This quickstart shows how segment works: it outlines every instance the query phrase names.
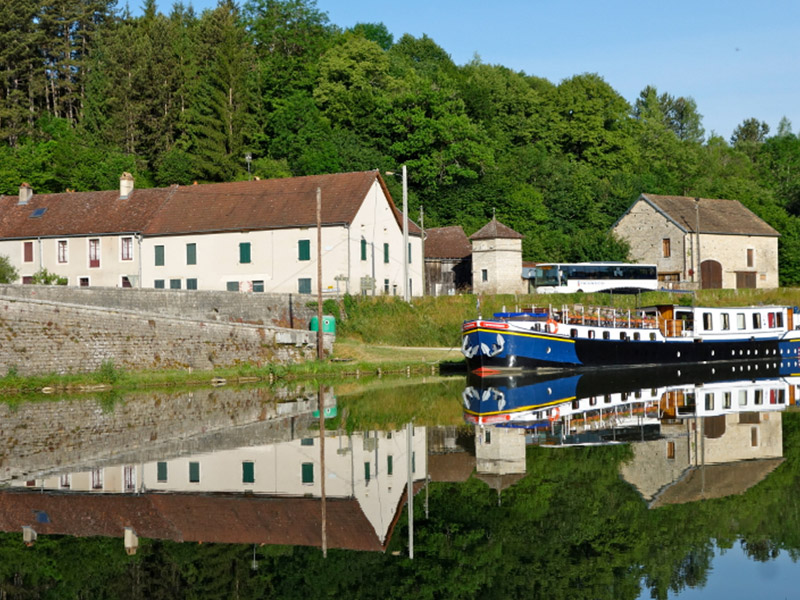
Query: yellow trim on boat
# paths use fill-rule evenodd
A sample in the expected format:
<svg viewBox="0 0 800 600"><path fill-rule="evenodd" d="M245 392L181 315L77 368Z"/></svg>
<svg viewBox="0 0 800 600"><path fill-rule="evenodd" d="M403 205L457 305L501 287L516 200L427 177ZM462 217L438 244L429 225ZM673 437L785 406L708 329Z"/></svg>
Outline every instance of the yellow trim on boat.
<svg viewBox="0 0 800 600"><path fill-rule="evenodd" d="M463 336L476 331L488 333L501 333L504 335L511 335L523 337L527 337L544 339L560 341L564 342L575 343L575 339L537 333L529 333L515 332L504 329L482 328L475 328L462 332L462 336Z"/></svg>
<svg viewBox="0 0 800 600"><path fill-rule="evenodd" d="M509 414L531 410L536 410L542 407L547 407L573 401L577 398L574 396L550 402L528 406L512 410L508 410L488 412L475 412L464 408L464 412L476 416L489 416L501 414Z"/></svg>

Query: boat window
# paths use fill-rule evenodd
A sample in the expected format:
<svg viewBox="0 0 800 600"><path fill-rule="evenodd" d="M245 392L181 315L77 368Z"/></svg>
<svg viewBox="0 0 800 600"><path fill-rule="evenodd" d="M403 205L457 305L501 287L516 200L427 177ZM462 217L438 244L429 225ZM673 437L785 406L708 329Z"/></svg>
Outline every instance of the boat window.
<svg viewBox="0 0 800 600"><path fill-rule="evenodd" d="M572 401L572 408L573 410L577 411L580 409L580 405L578 400L577 399Z"/></svg>
<svg viewBox="0 0 800 600"><path fill-rule="evenodd" d="M625 331L621 332L620 333L620 340L627 340L628 336L627 332L623 332Z"/></svg>
<svg viewBox="0 0 800 600"><path fill-rule="evenodd" d="M606 331L604 331L603 334L603 339L607 339L606 340L610 339L610 332Z"/></svg>
<svg viewBox="0 0 800 600"><path fill-rule="evenodd" d="M759 389L756 389L754 395L754 404L758 405L762 405L763 403L763 390Z"/></svg>
<svg viewBox="0 0 800 600"><path fill-rule="evenodd" d="M541 327L539 323L537 323L533 325L533 329L538 332L539 331L541 331Z"/></svg>
<svg viewBox="0 0 800 600"><path fill-rule="evenodd" d="M597 403L597 398L593 396L589 398L589 405L591 406L595 406Z"/></svg>
<svg viewBox="0 0 800 600"><path fill-rule="evenodd" d="M638 332L634 332L633 334L633 338L635 341L639 341L640 339L640 333Z"/></svg>
<svg viewBox="0 0 800 600"><path fill-rule="evenodd" d="M703 330L707 331L713 329L713 324L712 313L702 313Z"/></svg>
<svg viewBox="0 0 800 600"><path fill-rule="evenodd" d="M621 401L625 402L627 401L629 397L629 393L627 392L622 392L621 395Z"/></svg>
<svg viewBox="0 0 800 600"><path fill-rule="evenodd" d="M655 341L656 340L656 336L655 332L651 332L649 335L651 341Z"/></svg>
<svg viewBox="0 0 800 600"><path fill-rule="evenodd" d="M725 409L729 409L731 408L731 404L732 396L731 392L724 392L723 397L723 404L722 408Z"/></svg>
<svg viewBox="0 0 800 600"><path fill-rule="evenodd" d="M747 391L745 390L739 390L739 394L738 401L739 406L746 406L747 404Z"/></svg>
<svg viewBox="0 0 800 600"><path fill-rule="evenodd" d="M730 317L728 313L721 313L721 329L724 330L729 330L730 328Z"/></svg>
<svg viewBox="0 0 800 600"><path fill-rule="evenodd" d="M595 337L595 331L593 330L589 330L588 333L588 338L590 339L594 339Z"/></svg>
<svg viewBox="0 0 800 600"><path fill-rule="evenodd" d="M741 330L745 329L746 325L745 314L743 313L737 313L737 328Z"/></svg>
<svg viewBox="0 0 800 600"><path fill-rule="evenodd" d="M714 394L712 393L707 393L705 396L705 409L709 411L713 411L714 409Z"/></svg>
<svg viewBox="0 0 800 600"><path fill-rule="evenodd" d="M767 315L768 319L768 328L774 328L775 326L775 313L770 311Z"/></svg>
<svg viewBox="0 0 800 600"><path fill-rule="evenodd" d="M760 329L761 327L761 314L757 312L756 312L752 314L753 328L756 329Z"/></svg>
<svg viewBox="0 0 800 600"><path fill-rule="evenodd" d="M642 396L642 391L640 390L638 390L634 392L634 396L636 399L640 399Z"/></svg>
<svg viewBox="0 0 800 600"><path fill-rule="evenodd" d="M776 327L781 328L784 326L783 323L783 312L777 312L776 315Z"/></svg>
<svg viewBox="0 0 800 600"><path fill-rule="evenodd" d="M777 403L780 404L785 404L785 391L784 389L780 389L779 391L778 389L778 394Z"/></svg>
<svg viewBox="0 0 800 600"><path fill-rule="evenodd" d="M577 338L578 336L578 332L576 328L571 328L570 333L570 337L573 338Z"/></svg>
<svg viewBox="0 0 800 600"><path fill-rule="evenodd" d="M611 395L607 394L604 397L604 401L606 404L610 404L612 400L611 397Z"/></svg>

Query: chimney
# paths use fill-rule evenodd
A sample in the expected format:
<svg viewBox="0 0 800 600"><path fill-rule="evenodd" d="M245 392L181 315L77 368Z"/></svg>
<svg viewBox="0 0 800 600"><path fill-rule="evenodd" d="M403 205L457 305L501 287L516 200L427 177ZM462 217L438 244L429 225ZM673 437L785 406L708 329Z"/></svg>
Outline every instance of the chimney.
<svg viewBox="0 0 800 600"><path fill-rule="evenodd" d="M120 198L126 199L130 195L134 188L134 180L132 175L128 172L124 172L120 178Z"/></svg>
<svg viewBox="0 0 800 600"><path fill-rule="evenodd" d="M33 195L33 191L29 184L24 182L20 185L19 192L19 198L18 205L27 205Z"/></svg>

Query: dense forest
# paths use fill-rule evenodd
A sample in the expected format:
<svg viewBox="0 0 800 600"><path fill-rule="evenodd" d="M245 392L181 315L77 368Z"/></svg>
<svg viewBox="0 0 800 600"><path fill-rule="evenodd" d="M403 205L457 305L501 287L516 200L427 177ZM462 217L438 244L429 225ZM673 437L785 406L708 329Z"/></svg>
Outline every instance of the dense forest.
<svg viewBox="0 0 800 600"><path fill-rule="evenodd" d="M177 1L168 15L157 12L154 0L144 0L143 14L135 18L113 0L9 0L0 5L0 193L15 194L24 180L38 192L113 189L123 171L133 172L140 187L378 169L384 172L408 165L411 213L424 206L425 226L462 225L469 235L493 216L524 234L525 260L592 260L625 258L627 245L611 237L608 229L641 192L738 199L780 232L781 284L800 284L800 141L785 118L774 135L756 116L740 123L729 140L706 135L697 103L647 85L632 105L595 73L577 74L558 83L479 60L458 66L432 38L407 35L395 40L382 23L361 23L348 30L334 25L312 0L221 0L216 8L199 14ZM388 176L391 191L399 197L399 182Z"/></svg>

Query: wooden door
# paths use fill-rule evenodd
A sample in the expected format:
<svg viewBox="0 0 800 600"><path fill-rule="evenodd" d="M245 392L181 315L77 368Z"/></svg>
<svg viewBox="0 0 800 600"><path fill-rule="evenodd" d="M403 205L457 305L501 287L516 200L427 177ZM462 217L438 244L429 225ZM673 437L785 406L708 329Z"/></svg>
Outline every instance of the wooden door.
<svg viewBox="0 0 800 600"><path fill-rule="evenodd" d="M701 263L701 281L703 289L722 289L722 268L720 262L713 260L706 260Z"/></svg>

